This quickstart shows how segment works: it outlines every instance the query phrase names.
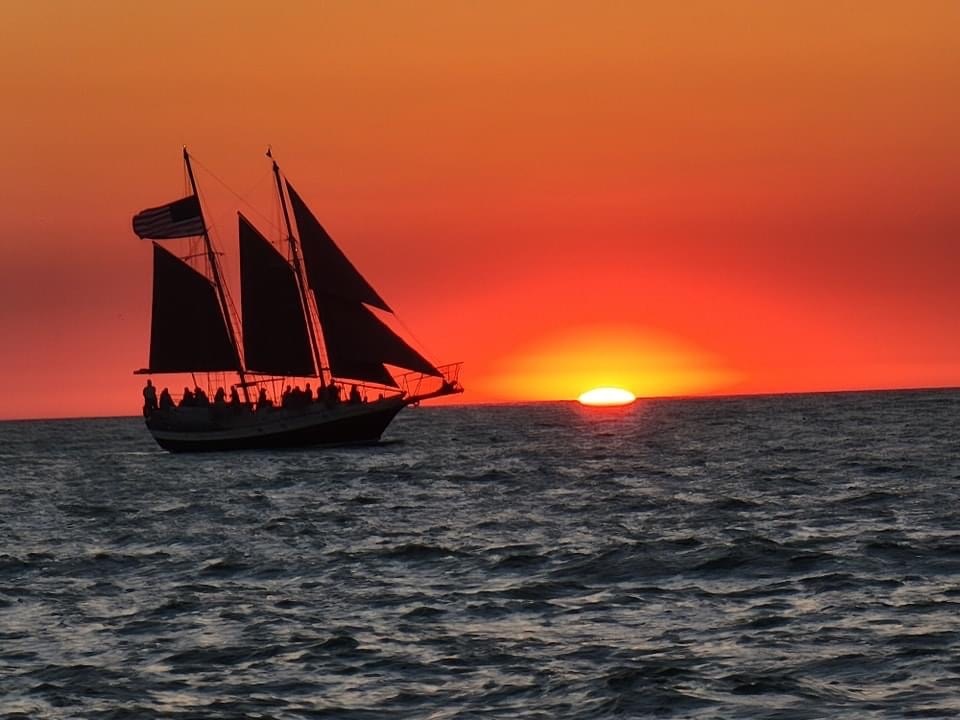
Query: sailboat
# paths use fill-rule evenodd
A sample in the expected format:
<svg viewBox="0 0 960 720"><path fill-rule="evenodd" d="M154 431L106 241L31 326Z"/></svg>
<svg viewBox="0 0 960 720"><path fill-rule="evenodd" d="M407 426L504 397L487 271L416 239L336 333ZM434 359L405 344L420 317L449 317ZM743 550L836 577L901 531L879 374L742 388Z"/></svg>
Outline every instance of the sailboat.
<svg viewBox="0 0 960 720"><path fill-rule="evenodd" d="M332 239L268 151L286 231L283 251L272 243L239 211L240 313L236 319L217 253L209 234L189 153L182 152L191 194L167 204L143 210L132 218L135 235L153 241L153 285L149 364L135 374L189 374L195 391L186 386L179 400L165 388L158 398L151 377L144 390L146 426L160 447L172 452L224 451L266 448L288 448L377 442L393 418L404 408L432 398L464 392L459 380L461 363L435 366L383 321L394 313ZM198 251L181 258L157 242L184 238L203 239Z"/></svg>

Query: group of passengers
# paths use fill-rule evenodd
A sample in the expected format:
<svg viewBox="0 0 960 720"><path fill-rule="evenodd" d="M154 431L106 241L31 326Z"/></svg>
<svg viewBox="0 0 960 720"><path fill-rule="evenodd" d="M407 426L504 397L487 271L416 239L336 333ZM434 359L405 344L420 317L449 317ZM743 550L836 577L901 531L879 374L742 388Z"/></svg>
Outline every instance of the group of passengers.
<svg viewBox="0 0 960 720"><path fill-rule="evenodd" d="M143 390L144 403L143 412L146 416L157 410L170 410L176 407L228 407L225 391L223 387L218 387L212 403L206 393L201 387L197 386L191 391L189 387L185 387L179 403L175 403L167 388L163 388L158 398L155 387L149 378ZM229 407L239 409L242 407L237 387L232 387L230 393Z"/></svg>
<svg viewBox="0 0 960 720"><path fill-rule="evenodd" d="M215 407L224 408L228 406L225 389L222 386L217 388L212 403L202 387L196 386L193 391L185 386L178 407ZM235 408L239 409L241 405L239 394L236 387L231 388L229 406Z"/></svg>
<svg viewBox="0 0 960 720"><path fill-rule="evenodd" d="M309 382L302 391L299 385L293 387L287 385L281 396L281 407L288 408L303 408L314 402L321 403L329 408L339 405L342 401L340 388L336 383L332 382L316 391L316 397ZM348 400L349 404L357 404L365 401L355 383L349 391ZM261 388L261 398L265 398L265 393ZM258 409L261 402L258 398Z"/></svg>
<svg viewBox="0 0 960 720"><path fill-rule="evenodd" d="M242 406L237 388L231 387L229 404L226 399L226 393L223 387L217 387L212 404L203 389L197 386L191 391L189 387L185 387L179 403L175 403L167 388L163 388L158 398L155 387L149 378L143 390L144 403L143 412L145 417L157 409L168 410L178 407L207 407L224 408L229 407L239 410ZM314 402L321 403L330 408L342 403L340 387L332 382L316 392L316 398L309 382L302 391L299 386L292 387L288 384L281 397L281 408L303 408ZM256 402L256 409L261 410L274 407L274 403L268 396L265 388L261 387ZM348 394L348 403L355 404L365 402L357 385L353 383Z"/></svg>

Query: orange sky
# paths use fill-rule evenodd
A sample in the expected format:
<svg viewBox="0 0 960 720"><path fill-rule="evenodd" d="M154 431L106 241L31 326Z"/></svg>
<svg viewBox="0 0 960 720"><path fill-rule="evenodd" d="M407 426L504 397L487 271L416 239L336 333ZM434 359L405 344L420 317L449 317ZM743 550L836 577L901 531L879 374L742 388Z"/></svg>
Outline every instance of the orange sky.
<svg viewBox="0 0 960 720"><path fill-rule="evenodd" d="M138 413L140 379L129 373L147 362L151 248L129 230L133 212L175 198L184 189L179 150L186 143L202 165L197 175L221 244L235 253L235 202L210 171L259 209L258 222L278 220L264 150L267 144L328 229L438 362L464 360L468 402L573 397L593 385L616 382L644 395L960 385L960 65L960 4L953 2L557 2L163 2L37 0L0 7L0 418Z"/></svg>

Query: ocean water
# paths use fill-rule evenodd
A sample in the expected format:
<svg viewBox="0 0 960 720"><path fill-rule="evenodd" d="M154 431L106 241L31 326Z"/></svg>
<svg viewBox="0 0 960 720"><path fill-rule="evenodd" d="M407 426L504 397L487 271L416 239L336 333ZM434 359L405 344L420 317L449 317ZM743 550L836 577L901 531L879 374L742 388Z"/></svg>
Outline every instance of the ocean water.
<svg viewBox="0 0 960 720"><path fill-rule="evenodd" d="M588 409L567 403L410 409L401 414L375 448L178 456L159 451L137 418L0 423L0 716L33 718L942 718L960 714L960 391L922 391L637 402L627 409Z"/></svg>

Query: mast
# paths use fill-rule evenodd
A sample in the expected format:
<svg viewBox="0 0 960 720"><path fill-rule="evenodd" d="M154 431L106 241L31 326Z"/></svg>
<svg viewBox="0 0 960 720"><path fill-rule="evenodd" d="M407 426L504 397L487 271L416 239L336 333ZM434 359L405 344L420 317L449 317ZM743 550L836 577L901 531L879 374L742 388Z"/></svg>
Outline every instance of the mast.
<svg viewBox="0 0 960 720"><path fill-rule="evenodd" d="M287 232L287 241L290 247L298 289L300 294L308 332L311 348L319 377L321 389L326 386L319 344L311 318L309 297L298 244L293 234L292 226L284 193L278 164L273 157L269 147L266 155L270 158L282 209Z"/></svg>
<svg viewBox="0 0 960 720"><path fill-rule="evenodd" d="M203 225L203 236L207 255L213 277L215 287L230 340L238 359L237 371L240 378L240 384L243 390L245 402L249 403L249 396L243 364L239 361L240 355L240 349L230 316L228 305L218 263L206 225L204 220ZM199 203L199 195L187 148L183 147L183 156L192 190ZM200 205L201 220L203 220L203 214L202 205Z"/></svg>

